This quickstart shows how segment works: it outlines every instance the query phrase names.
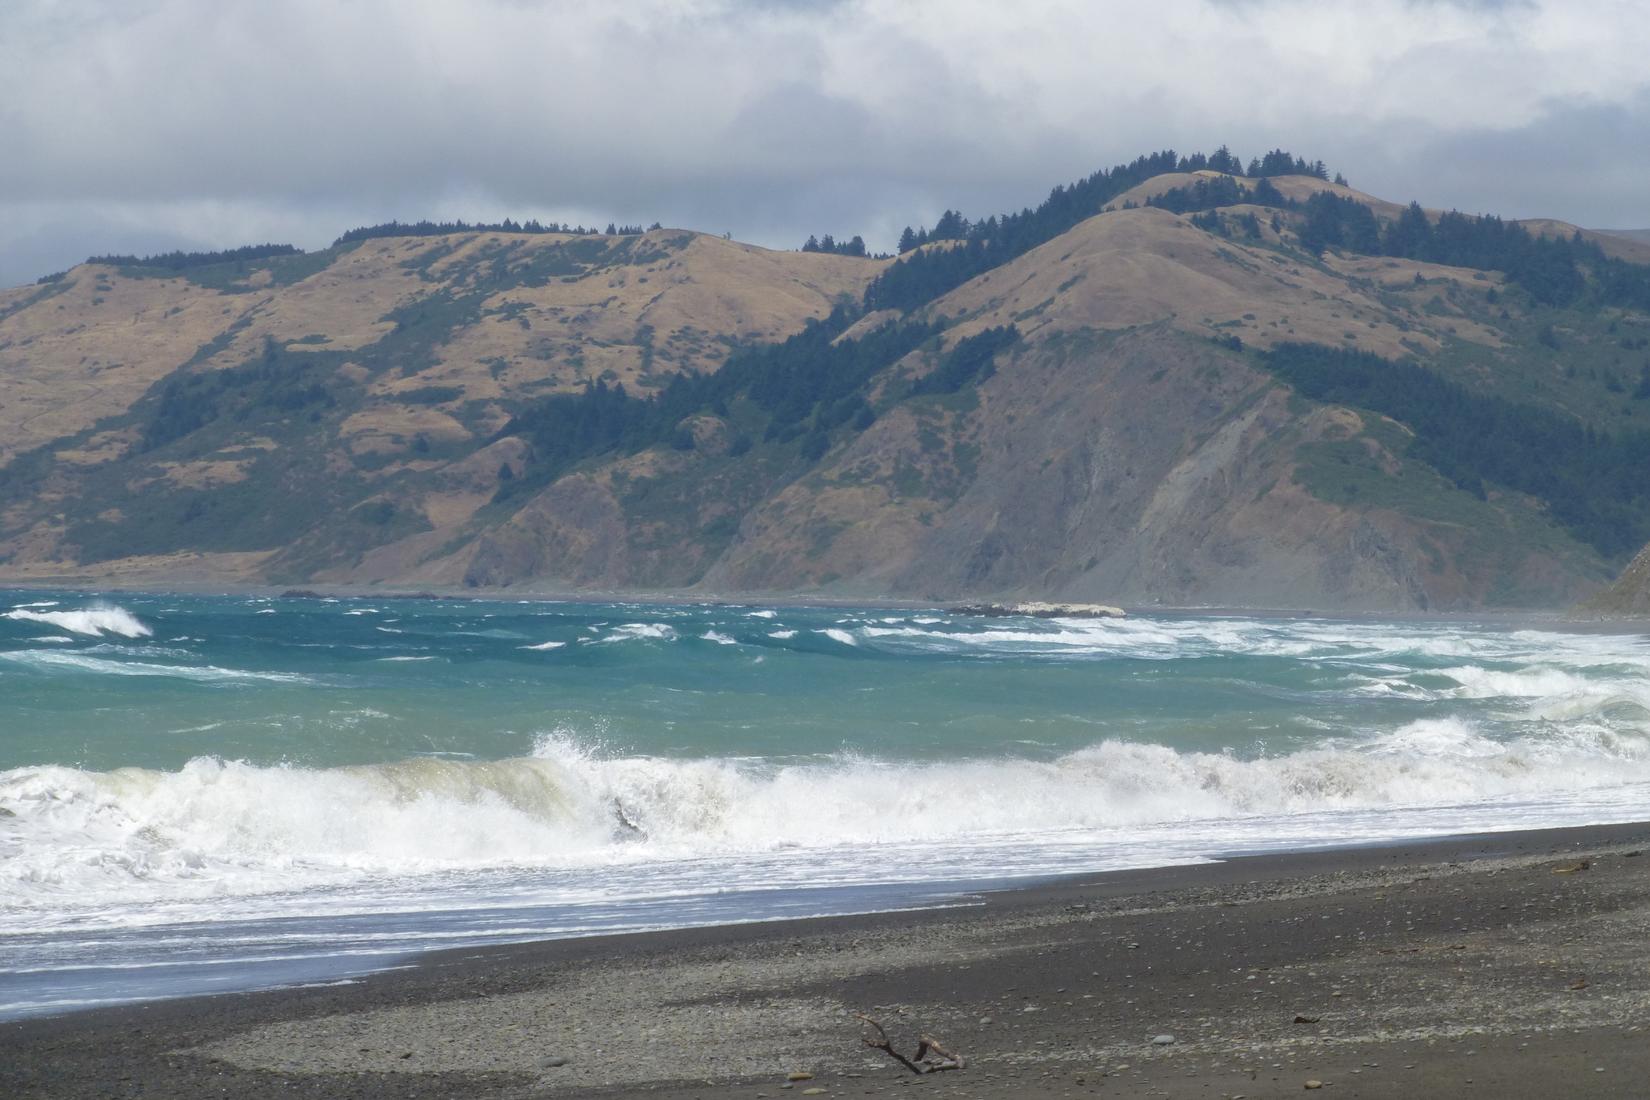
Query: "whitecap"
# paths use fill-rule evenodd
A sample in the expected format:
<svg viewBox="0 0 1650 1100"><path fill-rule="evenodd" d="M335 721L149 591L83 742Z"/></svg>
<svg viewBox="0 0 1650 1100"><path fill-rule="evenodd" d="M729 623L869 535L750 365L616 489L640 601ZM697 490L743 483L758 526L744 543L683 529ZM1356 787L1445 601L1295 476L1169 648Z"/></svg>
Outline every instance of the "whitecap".
<svg viewBox="0 0 1650 1100"><path fill-rule="evenodd" d="M14 620L44 623L72 632L92 636L112 634L130 638L149 637L153 631L124 608L113 605L94 605L80 610L56 611L35 611L20 607L8 612L3 617Z"/></svg>
<svg viewBox="0 0 1650 1100"><path fill-rule="evenodd" d="M599 640L603 643L610 643L634 640L674 641L677 636L676 630L668 624L660 623L631 623L617 626L606 636Z"/></svg>

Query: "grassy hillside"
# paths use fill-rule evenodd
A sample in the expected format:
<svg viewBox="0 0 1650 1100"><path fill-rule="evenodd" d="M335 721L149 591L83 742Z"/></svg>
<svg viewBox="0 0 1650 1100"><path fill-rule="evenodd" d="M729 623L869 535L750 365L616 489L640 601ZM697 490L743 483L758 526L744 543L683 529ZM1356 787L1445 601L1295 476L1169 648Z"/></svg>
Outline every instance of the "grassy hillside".
<svg viewBox="0 0 1650 1100"><path fill-rule="evenodd" d="M1197 159L1159 153L1054 191L1038 209L973 223L950 211L894 262L820 253L775 253L680 230L618 235L476 231L362 236L316 254L253 251L221 262L86 264L42 285L0 293L0 559L10 577L240 580L959 597L1033 595L1143 602L1386 608L1567 605L1605 584L1650 534L1650 501L1635 488L1650 438L1650 288L1649 247L1549 223L1497 223L1383 201L1314 175L1230 176Z"/></svg>
<svg viewBox="0 0 1650 1100"><path fill-rule="evenodd" d="M831 255L776 253L694 233L663 230L637 236L482 233L357 241L316 253L189 267L84 265L49 283L0 295L0 489L6 504L3 550L19 573L76 571L108 562L183 554L230 555L223 567L238 576L311 526L325 526L336 556L449 520L490 499L506 457L470 477L459 472L523 404L546 393L577 390L592 380L647 393L675 374L715 369L732 348L782 337L860 294L880 263ZM411 492L417 502L390 503L397 486L440 470L439 485ZM188 569L214 567L190 556Z"/></svg>

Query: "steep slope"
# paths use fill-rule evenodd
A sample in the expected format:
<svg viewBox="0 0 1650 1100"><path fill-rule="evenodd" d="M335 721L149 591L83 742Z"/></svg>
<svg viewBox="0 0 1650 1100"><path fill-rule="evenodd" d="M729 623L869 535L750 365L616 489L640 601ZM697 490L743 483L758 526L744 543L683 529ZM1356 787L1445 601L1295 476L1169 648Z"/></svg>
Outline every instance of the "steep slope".
<svg viewBox="0 0 1650 1100"><path fill-rule="evenodd" d="M1004 323L1018 323L1025 341L968 402L916 401L895 408L850 447L758 509L705 583L735 589L837 588L921 596L1040 593L1072 599L1291 606L1422 607L1561 603L1605 574L1597 559L1515 500L1485 503L1400 455L1402 429L1346 408L1302 408L1276 380L1225 343L1235 336L1251 349L1294 340L1356 347L1394 356L1470 346L1489 354L1505 348L1504 335L1463 311L1430 305L1442 296L1482 296L1498 283L1480 273L1404 261L1343 260L1320 264L1201 232L1182 217L1149 208L1105 213L935 303L934 310L964 317L956 336ZM1339 499L1323 483L1344 468L1355 477L1378 470L1366 500Z"/></svg>
<svg viewBox="0 0 1650 1100"><path fill-rule="evenodd" d="M1646 501L1566 498L1567 486L1610 483L1633 464L1650 404L1650 314L1634 304L1636 268L1589 274L1628 252L1568 252L1572 227L1530 223L1557 244L1522 247L1511 266L1472 268L1322 244L1325 223L1362 209L1381 233L1422 215L1311 176L1236 181L1207 172L1166 173L1139 183L1141 161L1104 202L1073 207L1074 188L1015 225L1021 244L934 241L904 256L939 287L896 308L862 310L885 261L767 251L677 230L626 237L488 232L370 239L321 253L172 271L85 265L56 282L0 294L0 560L7 576L620 590L803 592L931 598L1043 596L1125 602L1402 609L1569 605L1605 584L1650 526ZM1610 297L1551 280L1553 270L1589 286L1608 275Z"/></svg>
<svg viewBox="0 0 1650 1100"><path fill-rule="evenodd" d="M1646 546L1630 563L1613 585L1591 598L1582 608L1584 612L1609 617L1650 618L1650 546Z"/></svg>
<svg viewBox="0 0 1650 1100"><path fill-rule="evenodd" d="M790 487L747 521L740 540L706 582L738 591L820 588L938 598L961 592L1142 603L1377 608L1463 607L1495 601L1497 584L1523 604L1562 602L1574 592L1574 571L1587 566L1586 552L1524 516L1483 505L1423 469L1402 472L1444 505L1428 516L1376 500L1349 506L1315 495L1302 462L1347 446L1400 473L1402 460L1369 439L1371 425L1349 409L1297 409L1284 386L1231 353L1158 324L1131 331L1032 342L978 390L978 407L919 403L884 418L833 463Z"/></svg>

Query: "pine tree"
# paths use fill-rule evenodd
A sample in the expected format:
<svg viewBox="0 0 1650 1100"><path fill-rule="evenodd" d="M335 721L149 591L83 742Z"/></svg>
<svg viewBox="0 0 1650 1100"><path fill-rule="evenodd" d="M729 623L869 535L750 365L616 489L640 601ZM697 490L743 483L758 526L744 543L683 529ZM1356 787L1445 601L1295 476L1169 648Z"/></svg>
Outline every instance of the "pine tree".
<svg viewBox="0 0 1650 1100"><path fill-rule="evenodd" d="M1224 143L1208 159L1208 167L1212 170L1226 174L1243 175L1243 166L1241 160L1232 154L1228 147Z"/></svg>

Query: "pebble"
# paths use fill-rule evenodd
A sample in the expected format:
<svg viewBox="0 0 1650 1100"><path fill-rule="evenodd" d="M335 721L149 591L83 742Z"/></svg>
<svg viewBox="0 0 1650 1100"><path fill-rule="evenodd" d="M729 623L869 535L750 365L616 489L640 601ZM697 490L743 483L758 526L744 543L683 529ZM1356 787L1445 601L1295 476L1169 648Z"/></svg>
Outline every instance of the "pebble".
<svg viewBox="0 0 1650 1100"><path fill-rule="evenodd" d="M1171 1034L1164 1034L1155 1035L1151 1041L1154 1045L1163 1046L1172 1045L1175 1041L1175 1037Z"/></svg>
<svg viewBox="0 0 1650 1100"><path fill-rule="evenodd" d="M980 1018L979 1023L982 1026L988 1026L995 1022L991 1016L987 1016Z"/></svg>
<svg viewBox="0 0 1650 1100"><path fill-rule="evenodd" d="M536 1064L540 1068L555 1068L565 1066L569 1063L569 1059L562 1056L548 1056L538 1059Z"/></svg>
<svg viewBox="0 0 1650 1100"><path fill-rule="evenodd" d="M826 1094L827 1090L822 1087L812 1087L802 1091L801 1095L821 1095Z"/></svg>
<svg viewBox="0 0 1650 1100"><path fill-rule="evenodd" d="M1308 1090L1315 1090L1323 1088L1323 1082L1316 1079L1309 1079L1304 1084L1304 1088Z"/></svg>
<svg viewBox="0 0 1650 1100"><path fill-rule="evenodd" d="M814 1076L811 1072L805 1071L793 1071L787 1074L787 1080L793 1082L811 1080Z"/></svg>

